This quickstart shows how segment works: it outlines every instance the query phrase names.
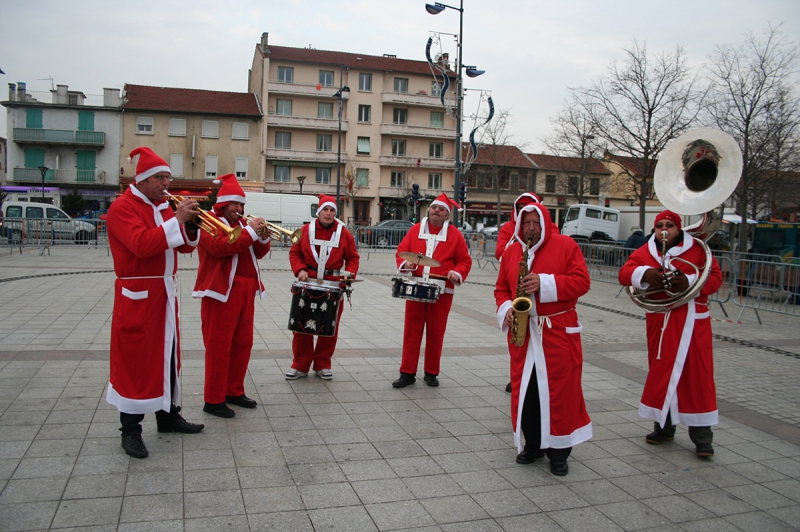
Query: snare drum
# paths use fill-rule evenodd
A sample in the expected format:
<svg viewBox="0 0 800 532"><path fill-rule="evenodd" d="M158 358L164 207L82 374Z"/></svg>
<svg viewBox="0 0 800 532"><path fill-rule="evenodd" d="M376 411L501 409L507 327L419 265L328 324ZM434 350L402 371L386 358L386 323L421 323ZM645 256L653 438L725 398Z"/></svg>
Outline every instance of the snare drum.
<svg viewBox="0 0 800 532"><path fill-rule="evenodd" d="M292 300L288 325L288 329L298 333L322 336L334 336L337 324L339 307L342 297L343 291L340 287L327 284L320 284L312 282L294 282L291 288Z"/></svg>
<svg viewBox="0 0 800 532"><path fill-rule="evenodd" d="M441 286L435 282L427 282L423 281L419 278L412 278L400 276L392 277L393 286L392 293L392 297L400 298L408 300L429 303L435 303L439 298L441 290Z"/></svg>

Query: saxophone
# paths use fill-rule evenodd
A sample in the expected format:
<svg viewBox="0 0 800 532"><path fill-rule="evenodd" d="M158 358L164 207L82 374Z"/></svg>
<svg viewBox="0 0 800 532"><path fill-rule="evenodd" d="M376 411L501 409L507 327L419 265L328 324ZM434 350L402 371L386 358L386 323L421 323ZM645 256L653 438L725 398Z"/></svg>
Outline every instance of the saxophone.
<svg viewBox="0 0 800 532"><path fill-rule="evenodd" d="M524 344L528 327L528 314L533 305L530 295L521 288L523 282L523 278L528 274L528 265L529 255L528 250L532 244L532 239L529 238L526 243L527 246L519 263L518 270L518 282L516 292L516 297L512 303L512 311L511 342L516 346L520 347Z"/></svg>

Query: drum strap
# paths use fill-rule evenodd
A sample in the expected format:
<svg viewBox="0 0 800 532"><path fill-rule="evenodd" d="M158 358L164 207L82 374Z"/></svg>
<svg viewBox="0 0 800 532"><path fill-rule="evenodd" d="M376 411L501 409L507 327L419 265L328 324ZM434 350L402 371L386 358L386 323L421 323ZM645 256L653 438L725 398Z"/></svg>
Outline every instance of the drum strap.
<svg viewBox="0 0 800 532"><path fill-rule="evenodd" d="M339 245L343 224L335 219L336 228L331 239L327 240L317 239L315 234L316 222L309 223L309 238L311 250L317 262L317 279L323 279L328 256L328 247L337 248ZM315 246L319 246L319 253L317 253Z"/></svg>

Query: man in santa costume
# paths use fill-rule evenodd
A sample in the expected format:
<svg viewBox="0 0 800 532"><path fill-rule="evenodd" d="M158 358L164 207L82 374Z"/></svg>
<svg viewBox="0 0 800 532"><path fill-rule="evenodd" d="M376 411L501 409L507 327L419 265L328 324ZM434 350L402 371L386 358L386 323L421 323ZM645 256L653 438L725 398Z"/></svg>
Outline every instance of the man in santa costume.
<svg viewBox="0 0 800 532"><path fill-rule="evenodd" d="M335 198L325 195L320 195L317 212L317 219L302 227L301 240L291 247L289 256L292 270L300 283L315 279L333 282L345 279L353 279L357 273L360 259L353 236L336 217L338 209ZM333 378L331 360L337 343L339 326L344 305L338 304L337 325L333 336L319 336L314 346L314 335L294 332L292 341L293 361L290 369L285 375L286 380L293 380L307 376L312 367L322 379L329 380Z"/></svg>
<svg viewBox="0 0 800 532"><path fill-rule="evenodd" d="M649 370L638 412L644 418L654 420L654 431L646 436L646 442L657 445L674 439L675 425L681 423L687 425L690 438L696 447L696 455L704 457L713 456L713 435L710 427L719 423L713 369L712 336L708 297L718 290L722 282L722 274L713 256L709 276L699 293L694 298L675 308L661 312L647 312L646 319ZM674 294L685 291L696 278L695 269L687 261L702 270L706 260L705 252L690 235L682 230L680 215L667 210L656 216L655 231L646 244L633 252L619 273L619 283L639 289L662 288ZM662 269L662 241L666 239L665 269ZM651 299L660 299L668 297L666 292L652 294Z"/></svg>
<svg viewBox="0 0 800 532"><path fill-rule="evenodd" d="M516 228L516 222L520 209L525 206L532 203L540 203L539 198L533 193L527 192L522 194L515 200L511 215L511 220L503 224L498 232L495 253L495 259L500 260L505 249L511 244L515 242L514 235Z"/></svg>
<svg viewBox="0 0 800 532"><path fill-rule="evenodd" d="M453 300L454 288L465 281L471 269L472 261L464 236L449 221L452 206L458 209L458 203L442 194L430 203L428 217L411 227L397 248L397 253L406 252L418 253L434 259L441 264L437 267L408 264L397 255L397 266L402 269L413 268L412 276L435 275L440 279L432 278L428 280L440 284L441 290L439 299L434 303L406 300L403 343L400 376L391 386L401 388L415 383L423 334L426 340L424 367L424 381L429 386L439 386L440 360L447 321Z"/></svg>
<svg viewBox="0 0 800 532"><path fill-rule="evenodd" d="M205 426L188 422L179 414L180 386L180 349L177 268L177 253L191 253L199 241L196 227L188 228L187 223L199 206L196 201L186 199L178 203L175 214L165 199L172 172L166 162L148 148L140 147L130 152L130 161L138 154L135 181L110 207L107 217L107 230L116 276L110 347L110 375L106 400L120 411L122 446L128 455L144 459L148 453L141 436L144 413L156 412L157 432L197 433Z"/></svg>
<svg viewBox="0 0 800 532"><path fill-rule="evenodd" d="M552 474L562 476L568 473L567 459L573 446L592 438L592 426L586 408L581 385L582 364L581 327L575 308L579 297L587 293L590 286L590 277L580 249L573 239L553 232L549 211L537 202L521 208L516 224L515 241L503 254L495 291L498 323L503 331L509 333L508 343L512 386L511 418L518 453L516 462L528 465L546 453ZM512 303L519 291L526 292L532 303L527 322L520 325L525 334L523 346L512 344L510 330L514 314ZM525 273L520 284L520 268ZM523 446L520 432L526 440ZM523 261L527 249L527 262Z"/></svg>
<svg viewBox="0 0 800 532"><path fill-rule="evenodd" d="M215 185L222 182L212 214L228 227L243 228L237 240L229 244L227 235L221 232L212 235L206 232L201 233L199 249L199 268L192 297L202 298L201 307L202 331L205 348L205 361L204 412L226 418L233 417L235 413L226 403L254 409L258 402L245 396L244 383L253 343L254 295L262 299L265 295L257 261L270 251L270 236L266 231L264 219L256 216L245 224L243 220L246 197L234 174L227 174L214 181Z"/></svg>

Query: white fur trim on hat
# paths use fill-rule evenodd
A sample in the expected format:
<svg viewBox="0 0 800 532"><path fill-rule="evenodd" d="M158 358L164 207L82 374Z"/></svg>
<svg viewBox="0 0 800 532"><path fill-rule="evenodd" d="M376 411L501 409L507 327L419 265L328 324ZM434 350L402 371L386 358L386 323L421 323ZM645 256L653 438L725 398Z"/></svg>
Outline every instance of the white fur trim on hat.
<svg viewBox="0 0 800 532"><path fill-rule="evenodd" d="M316 213L318 215L324 207L328 206L332 207L338 214L338 211L337 206L335 202L327 201L318 206Z"/></svg>
<svg viewBox="0 0 800 532"><path fill-rule="evenodd" d="M234 195L228 195L224 196L217 196L216 204L233 201L238 202L243 204L246 203L246 199L244 196Z"/></svg>
<svg viewBox="0 0 800 532"><path fill-rule="evenodd" d="M433 200L430 205L439 205L445 207L449 214L451 211L451 207L449 204L439 200Z"/></svg>
<svg viewBox="0 0 800 532"><path fill-rule="evenodd" d="M166 172L171 174L171 170L169 166L156 166L149 169L135 176L135 180L137 184L146 179L160 172Z"/></svg>

